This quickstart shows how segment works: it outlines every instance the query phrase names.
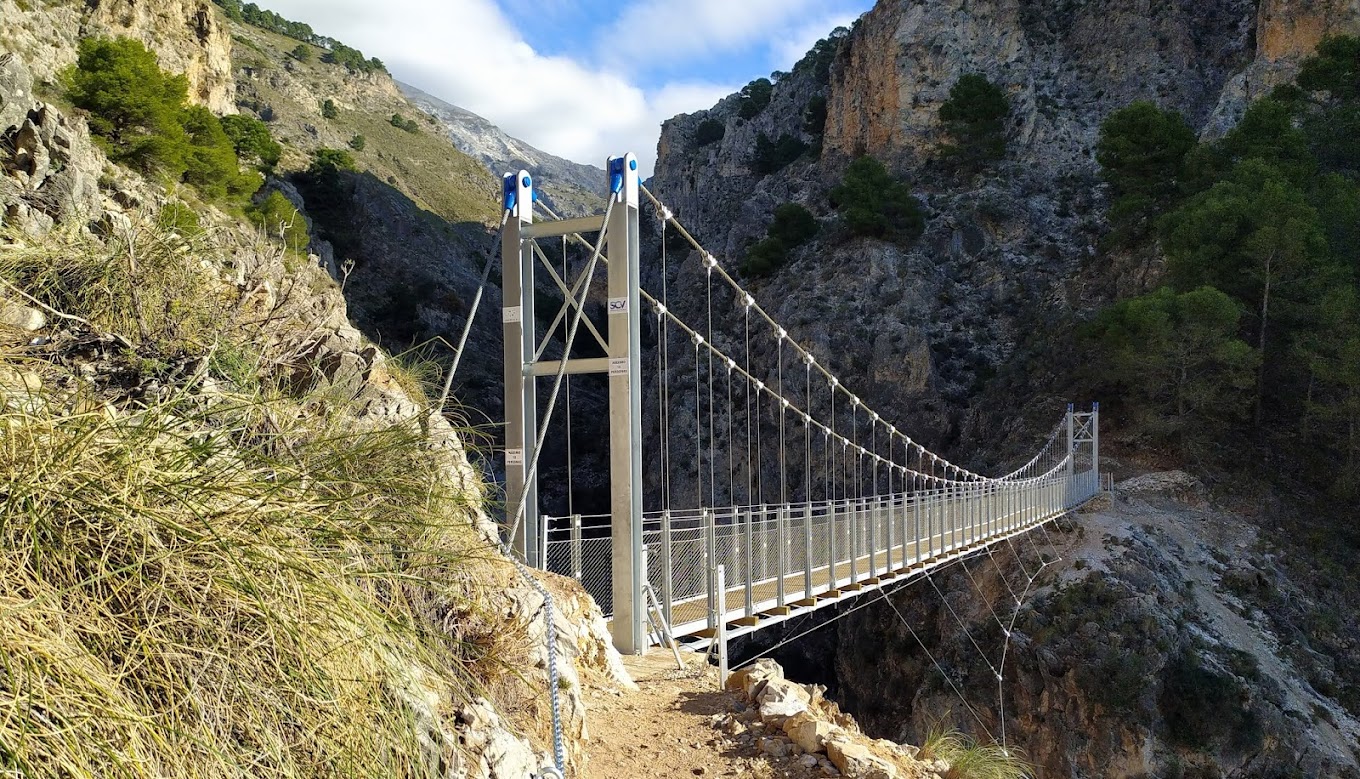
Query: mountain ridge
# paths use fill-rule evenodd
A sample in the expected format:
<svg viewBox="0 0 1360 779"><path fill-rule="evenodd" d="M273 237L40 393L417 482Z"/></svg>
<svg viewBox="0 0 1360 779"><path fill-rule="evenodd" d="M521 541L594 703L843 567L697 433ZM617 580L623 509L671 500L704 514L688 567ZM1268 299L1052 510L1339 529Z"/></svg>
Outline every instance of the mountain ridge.
<svg viewBox="0 0 1360 779"><path fill-rule="evenodd" d="M407 98L441 122L449 139L462 151L475 159L496 176L524 168L534 175L540 195L554 211L573 216L592 213L605 193L605 174L603 168L575 162L543 151L520 139L511 136L493 122L469 110L448 102L398 79L395 83Z"/></svg>

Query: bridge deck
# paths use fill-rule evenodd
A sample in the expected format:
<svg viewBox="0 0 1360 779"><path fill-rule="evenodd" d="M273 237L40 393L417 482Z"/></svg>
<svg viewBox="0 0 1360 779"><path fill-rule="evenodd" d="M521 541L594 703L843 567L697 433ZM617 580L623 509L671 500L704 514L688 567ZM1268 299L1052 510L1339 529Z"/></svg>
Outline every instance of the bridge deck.
<svg viewBox="0 0 1360 779"><path fill-rule="evenodd" d="M715 634L720 610L729 637L745 634L918 575L1026 533L1056 519L1096 494L1095 470L1011 489L965 493L937 492L785 507L742 507L650 518L644 532L649 578L676 637L691 644L704 644ZM576 575L608 613L611 597L608 558L611 541L606 534L586 539L578 521L558 544L554 570ZM726 586L720 598L712 594L719 565L725 569Z"/></svg>

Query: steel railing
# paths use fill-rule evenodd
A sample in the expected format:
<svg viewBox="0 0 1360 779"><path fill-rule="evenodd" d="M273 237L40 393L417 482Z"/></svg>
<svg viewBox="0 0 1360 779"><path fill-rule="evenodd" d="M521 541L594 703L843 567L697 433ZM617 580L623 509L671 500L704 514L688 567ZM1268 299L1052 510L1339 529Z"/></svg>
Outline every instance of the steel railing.
<svg viewBox="0 0 1360 779"><path fill-rule="evenodd" d="M1096 495L1104 485L1095 468L1074 474L1062 466L1042 476L1018 481L957 482L902 494L823 500L795 504L719 507L650 512L643 516L643 543L647 550L648 577L677 636L715 627L718 599L722 596L728 621L736 621L811 603L812 598L839 597L907 570L919 568L1032 529L1058 517ZM578 579L607 615L612 614L612 542L608 515L578 515L544 520L545 557L548 570ZM716 593L715 570L720 564L727 572L724 592Z"/></svg>

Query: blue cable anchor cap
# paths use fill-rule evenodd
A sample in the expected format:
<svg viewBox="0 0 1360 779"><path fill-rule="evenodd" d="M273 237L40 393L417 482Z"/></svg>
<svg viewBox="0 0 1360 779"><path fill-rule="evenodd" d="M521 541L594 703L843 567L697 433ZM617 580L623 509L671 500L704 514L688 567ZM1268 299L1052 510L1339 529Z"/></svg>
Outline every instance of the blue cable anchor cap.
<svg viewBox="0 0 1360 779"><path fill-rule="evenodd" d="M618 195L622 191L624 186L625 164L625 157L618 157L609 160L610 189L611 193Z"/></svg>
<svg viewBox="0 0 1360 779"><path fill-rule="evenodd" d="M517 201L517 174L506 174L503 178L503 206L506 211L511 211L516 207Z"/></svg>

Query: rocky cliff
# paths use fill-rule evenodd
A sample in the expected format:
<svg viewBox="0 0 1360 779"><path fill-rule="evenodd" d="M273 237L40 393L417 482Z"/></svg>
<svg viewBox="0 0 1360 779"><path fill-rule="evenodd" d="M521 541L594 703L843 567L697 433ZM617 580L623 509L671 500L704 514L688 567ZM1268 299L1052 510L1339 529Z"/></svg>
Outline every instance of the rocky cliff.
<svg viewBox="0 0 1360 779"><path fill-rule="evenodd" d="M1100 123L1110 111L1142 98L1179 110L1204 134L1215 135L1234 123L1248 102L1289 76L1322 34L1360 29L1360 9L1353 3L1259 3L1254 0L1195 2L919 2L883 0L840 41L828 69L796 68L777 82L769 106L749 120L738 115L742 101L735 95L704 111L664 123L653 189L729 268L737 268L781 202L799 202L820 217L823 237L793 253L791 262L769 279L751 281L760 299L779 302L772 311L876 407L901 410L899 421L931 443L946 444L1013 424L987 412L1005 396L1046 394L1065 347L1052 339L1059 320L1155 282L1146 260L1102 254L1104 195L1093 153ZM912 246L852 239L837 231L828 193L854 156L872 153L910 184L926 206L927 230ZM942 127L938 110L961 74L978 72L1003 88L1011 103L1006 158L981 175L959 177L941 162ZM791 135L819 147L771 175L760 175L753 166L759 136ZM702 278L693 255L673 271L681 296ZM814 97L825 97L828 117L820 132L803 121ZM717 143L701 143L696 131L705 120L720 122L726 132Z"/></svg>

